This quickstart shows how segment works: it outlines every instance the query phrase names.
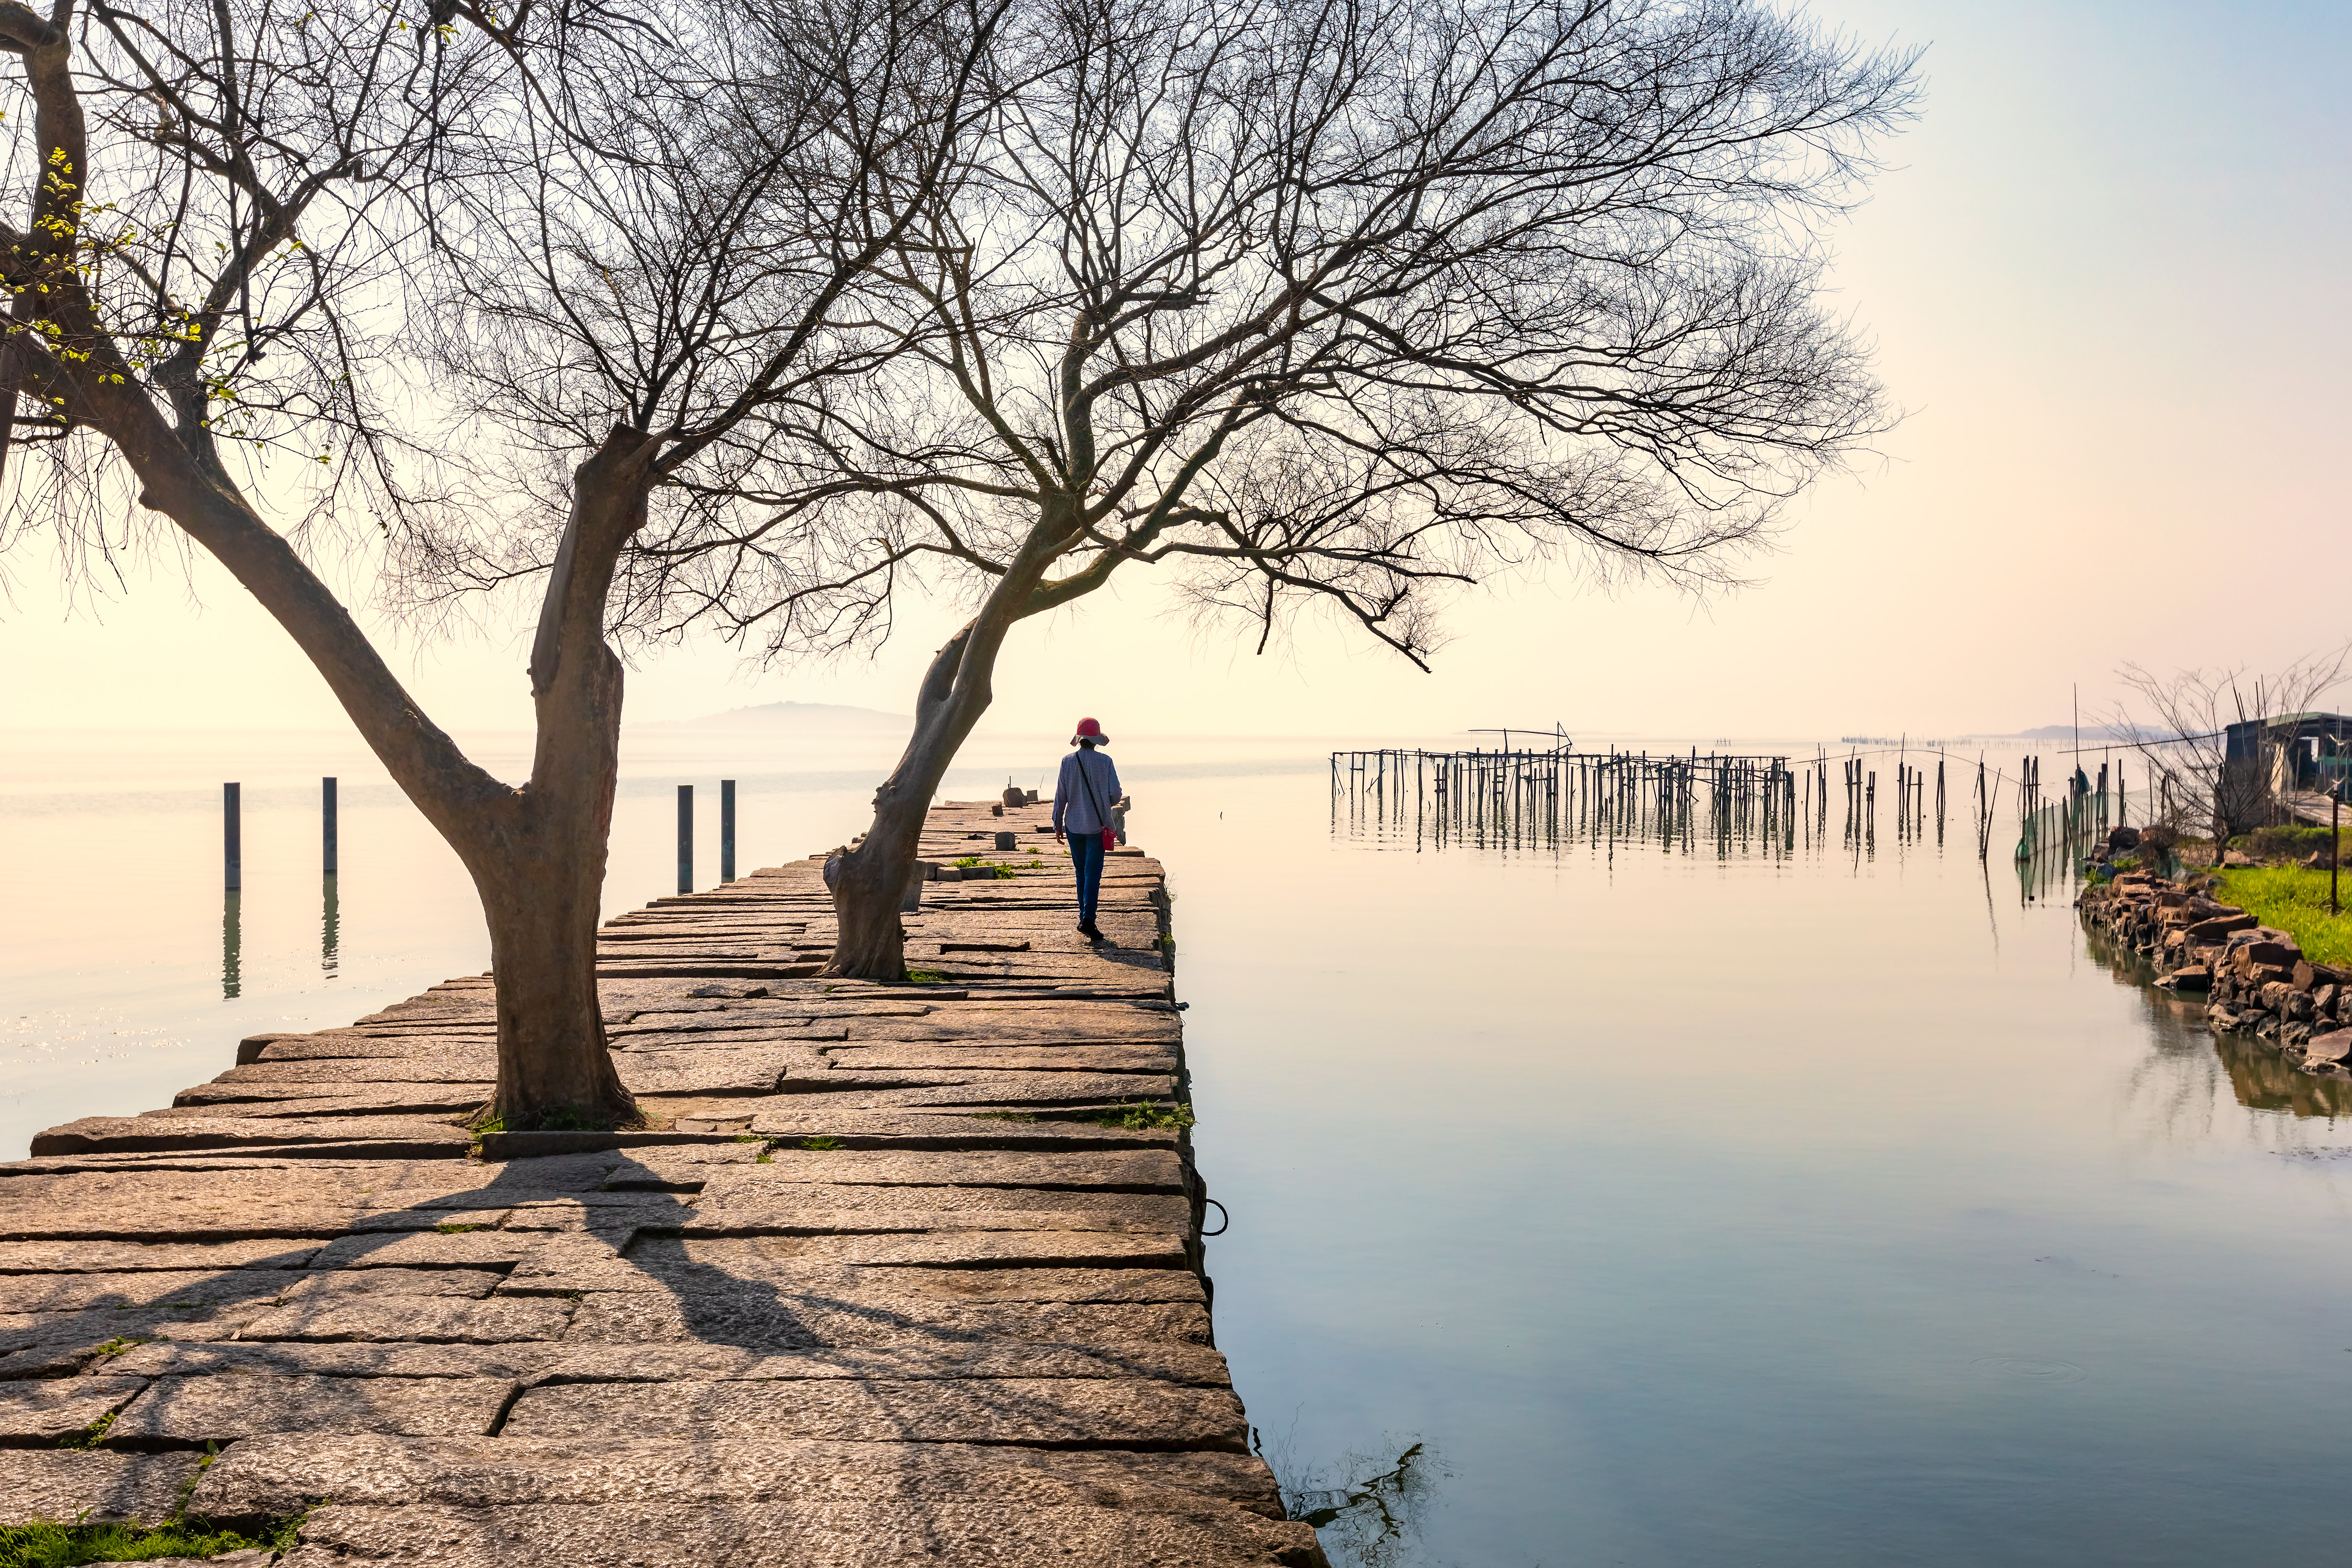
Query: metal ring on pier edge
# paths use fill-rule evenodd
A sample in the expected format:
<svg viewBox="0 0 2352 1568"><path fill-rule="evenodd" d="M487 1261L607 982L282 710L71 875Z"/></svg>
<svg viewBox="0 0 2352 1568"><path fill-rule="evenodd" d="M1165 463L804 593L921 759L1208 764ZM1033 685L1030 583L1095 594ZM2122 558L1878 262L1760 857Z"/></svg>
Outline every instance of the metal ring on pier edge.
<svg viewBox="0 0 2352 1568"><path fill-rule="evenodd" d="M1217 1231L1212 1232L1203 1230L1200 1234L1203 1239L1223 1235L1230 1226L1230 1215L1223 1205L1213 1198L1208 1198L1204 1196L1202 1200L1204 1206L1215 1206L1224 1220Z"/></svg>

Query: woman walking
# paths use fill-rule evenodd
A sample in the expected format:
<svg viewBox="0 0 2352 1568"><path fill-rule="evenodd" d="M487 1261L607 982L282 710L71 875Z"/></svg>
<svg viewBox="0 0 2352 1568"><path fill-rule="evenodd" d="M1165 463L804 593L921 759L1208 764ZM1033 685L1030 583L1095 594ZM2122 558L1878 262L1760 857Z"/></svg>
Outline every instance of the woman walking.
<svg viewBox="0 0 2352 1568"><path fill-rule="evenodd" d="M1109 744L1095 718L1080 720L1070 743L1078 749L1063 760L1053 800L1053 826L1057 843L1066 837L1076 876L1079 931L1093 943L1105 940L1095 921L1105 858L1113 837L1108 810L1122 794L1111 759L1098 749Z"/></svg>

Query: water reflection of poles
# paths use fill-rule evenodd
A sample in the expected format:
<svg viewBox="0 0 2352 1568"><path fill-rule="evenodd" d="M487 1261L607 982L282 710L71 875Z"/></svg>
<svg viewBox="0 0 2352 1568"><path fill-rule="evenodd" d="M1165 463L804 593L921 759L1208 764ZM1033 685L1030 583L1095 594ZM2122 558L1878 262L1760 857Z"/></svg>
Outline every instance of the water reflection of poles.
<svg viewBox="0 0 2352 1568"><path fill-rule="evenodd" d="M334 776L321 778L322 888L321 969L330 979L335 976L339 963L339 843L338 782Z"/></svg>
<svg viewBox="0 0 2352 1568"><path fill-rule="evenodd" d="M232 886L224 892L222 984L224 999L234 999L241 994L241 891Z"/></svg>
<svg viewBox="0 0 2352 1568"><path fill-rule="evenodd" d="M241 784L230 781L223 784L224 906L222 984L224 998L236 998L240 994L241 900L242 867L241 831Z"/></svg>

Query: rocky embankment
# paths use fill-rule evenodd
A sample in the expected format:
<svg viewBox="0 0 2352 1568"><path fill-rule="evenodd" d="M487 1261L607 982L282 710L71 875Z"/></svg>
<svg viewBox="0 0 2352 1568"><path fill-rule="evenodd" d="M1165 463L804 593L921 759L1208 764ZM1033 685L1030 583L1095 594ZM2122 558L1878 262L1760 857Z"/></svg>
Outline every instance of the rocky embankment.
<svg viewBox="0 0 2352 1568"><path fill-rule="evenodd" d="M2206 996L2208 1020L2216 1031L2247 1034L2275 1046L2307 1074L2352 1079L2352 1002L2347 972L2308 960L2289 932L2263 926L2244 910L2214 901L2193 886L2142 873L2128 872L2084 890L2076 902L2084 921L2154 963L2159 986Z"/></svg>

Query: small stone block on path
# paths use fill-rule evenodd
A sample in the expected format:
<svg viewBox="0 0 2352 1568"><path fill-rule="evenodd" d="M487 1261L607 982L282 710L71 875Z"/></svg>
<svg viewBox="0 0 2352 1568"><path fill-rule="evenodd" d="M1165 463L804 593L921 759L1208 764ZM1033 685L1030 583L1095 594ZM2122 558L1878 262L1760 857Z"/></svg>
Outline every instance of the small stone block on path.
<svg viewBox="0 0 2352 1568"><path fill-rule="evenodd" d="M303 1376L235 1372L157 1379L120 1415L107 1435L111 1441L228 1442L267 1433L317 1432L428 1436L482 1436L489 1432L518 1385L498 1379Z"/></svg>
<svg viewBox="0 0 2352 1568"><path fill-rule="evenodd" d="M89 1522L160 1523L175 1510L182 1489L196 1473L200 1457L194 1452L142 1454L74 1450L0 1448L0 1528L38 1521L68 1521L86 1517Z"/></svg>
<svg viewBox="0 0 2352 1568"><path fill-rule="evenodd" d="M0 1444L50 1444L82 1434L131 1402L148 1385L144 1378L80 1376L0 1382Z"/></svg>

